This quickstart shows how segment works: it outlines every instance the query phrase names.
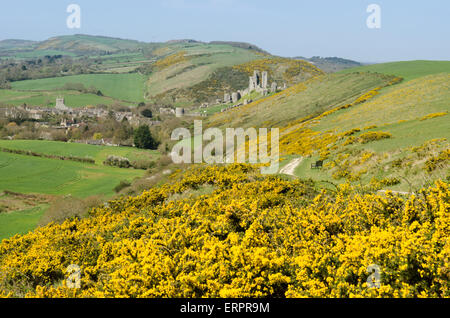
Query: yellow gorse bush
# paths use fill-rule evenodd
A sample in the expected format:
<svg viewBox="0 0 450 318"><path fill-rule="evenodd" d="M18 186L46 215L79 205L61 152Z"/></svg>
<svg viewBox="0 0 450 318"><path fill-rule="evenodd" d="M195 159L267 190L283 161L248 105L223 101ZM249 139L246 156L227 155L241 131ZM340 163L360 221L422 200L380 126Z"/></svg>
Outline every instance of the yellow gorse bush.
<svg viewBox="0 0 450 318"><path fill-rule="evenodd" d="M429 114L425 116L420 119L422 121L429 119L436 118L436 117L440 117L448 115L448 113L446 112L438 112L440 113L435 113Z"/></svg>
<svg viewBox="0 0 450 318"><path fill-rule="evenodd" d="M159 70L162 70L176 64L187 61L186 53L188 52L184 51L181 51L176 53L175 53L164 58L156 61L153 65L155 67Z"/></svg>
<svg viewBox="0 0 450 318"><path fill-rule="evenodd" d="M287 181L274 176L261 176L255 166L242 165L195 167L185 173L177 172L166 185L150 189L139 196L120 199L93 210L88 218L69 220L60 225L52 224L25 235L5 240L0 244L0 296L55 297L375 297L449 297L450 215L450 190L448 184L440 181L433 186L407 198L401 198L389 192L384 195L358 194L347 184L340 186L336 193L315 190L312 183L297 180ZM66 286L66 269L72 263L81 267L81 289L71 289ZM381 268L381 285L379 289L367 287L368 267L375 263ZM206 185L215 189L212 194L174 199L179 194L203 189Z"/></svg>

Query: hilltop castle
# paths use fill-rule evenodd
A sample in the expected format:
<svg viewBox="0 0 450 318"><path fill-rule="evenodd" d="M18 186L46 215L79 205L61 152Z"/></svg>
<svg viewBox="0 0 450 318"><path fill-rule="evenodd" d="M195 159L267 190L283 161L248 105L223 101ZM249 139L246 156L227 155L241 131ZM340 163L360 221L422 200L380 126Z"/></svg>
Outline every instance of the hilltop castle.
<svg viewBox="0 0 450 318"><path fill-rule="evenodd" d="M262 73L258 70L254 70L253 76L249 76L249 87L242 91L233 92L232 94L226 93L224 95L224 103L229 103L231 102L236 103L241 97L249 94L254 91L256 91L266 97L269 92L273 93L280 89L275 81L272 83L269 90L268 83L268 72L266 71L262 72ZM283 88L286 89L286 83Z"/></svg>

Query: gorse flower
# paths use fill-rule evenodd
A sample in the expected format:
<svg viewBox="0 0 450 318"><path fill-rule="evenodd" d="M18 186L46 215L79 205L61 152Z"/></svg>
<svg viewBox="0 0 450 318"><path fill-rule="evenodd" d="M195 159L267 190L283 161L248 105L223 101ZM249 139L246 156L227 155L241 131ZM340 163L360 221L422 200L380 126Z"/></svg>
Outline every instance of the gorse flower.
<svg viewBox="0 0 450 318"><path fill-rule="evenodd" d="M246 165L200 166L175 174L169 183L148 190L136 197L123 198L92 210L88 218L68 220L62 224L50 224L26 235L13 237L0 243L0 296L55 297L422 297L449 297L450 217L450 190L447 183L439 181L433 186L407 198L401 198L389 192L384 195L358 194L349 183L339 186L337 192L316 191L313 183L299 180L287 181L274 176L262 176L257 167ZM77 264L81 269L81 289L71 289L65 284L69 264ZM368 267L376 263L382 271L381 288L367 288ZM205 188L214 189L205 195Z"/></svg>

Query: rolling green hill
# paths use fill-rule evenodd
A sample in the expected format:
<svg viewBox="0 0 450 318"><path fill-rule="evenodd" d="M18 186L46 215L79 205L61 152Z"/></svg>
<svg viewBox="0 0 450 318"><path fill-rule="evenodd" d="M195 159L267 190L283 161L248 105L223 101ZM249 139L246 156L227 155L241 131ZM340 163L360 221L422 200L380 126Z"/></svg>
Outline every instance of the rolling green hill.
<svg viewBox="0 0 450 318"><path fill-rule="evenodd" d="M106 52L116 52L126 50L135 50L143 47L146 44L138 41L100 36L94 36L78 34L79 35L60 36L51 38L38 44L37 50L56 50L79 53L87 53L103 51Z"/></svg>
<svg viewBox="0 0 450 318"><path fill-rule="evenodd" d="M136 103L143 101L144 97L144 83L145 79L142 75L135 73L131 73L129 74L91 74L62 77L42 79L21 81L12 83L12 89L24 91L45 91L60 90L67 83L80 83L87 87L94 87L102 92L104 96L110 97L118 100ZM103 99L99 98L97 104ZM68 103L68 105L73 106Z"/></svg>
<svg viewBox="0 0 450 318"><path fill-rule="evenodd" d="M276 81L281 85L285 83L293 85L323 72L308 62L293 59L274 57L254 45L247 43L218 41L207 43L190 40L180 40L163 43L146 43L137 41L97 36L81 35L57 36L42 42L3 41L3 48L0 44L0 57L11 57L21 61L45 56L60 55L70 56L84 67L84 74L59 77L35 79L10 83L13 90L36 91L46 92L49 96L50 91L60 89L66 83L80 83L87 87L94 86L106 96L119 101L139 103L137 102L148 101L187 107L196 106L204 102L214 102L219 98L223 98L224 91L236 91L248 87L248 77L256 69L269 72L269 82ZM44 98L34 98L30 100L24 95L24 101L17 98L12 101L1 99L14 105L25 103L30 104L41 102ZM102 103L111 105L111 101L92 100L91 104ZM40 72L34 72L32 78L40 78ZM76 100L72 106L80 106ZM39 103L35 106L48 106ZM16 72L20 72L20 66Z"/></svg>
<svg viewBox="0 0 450 318"><path fill-rule="evenodd" d="M417 61L406 61L386 63L376 64L357 67L348 69L341 71L341 73L364 72L376 72L384 74L394 75L403 77L407 81L428 75L440 73L450 73L450 61L429 61L419 60Z"/></svg>
<svg viewBox="0 0 450 318"><path fill-rule="evenodd" d="M190 48L171 55L162 60L155 62L164 64L164 68L155 68L151 74L147 83L147 97L183 105L191 105L203 102L213 102L217 99L223 99L224 92L230 92L244 89L248 87L248 78L252 75L254 70L267 71L269 75L269 83L276 81L281 86L283 82L291 85L304 81L312 77L323 74L323 72L308 62L271 56L255 52L223 45L203 45Z"/></svg>

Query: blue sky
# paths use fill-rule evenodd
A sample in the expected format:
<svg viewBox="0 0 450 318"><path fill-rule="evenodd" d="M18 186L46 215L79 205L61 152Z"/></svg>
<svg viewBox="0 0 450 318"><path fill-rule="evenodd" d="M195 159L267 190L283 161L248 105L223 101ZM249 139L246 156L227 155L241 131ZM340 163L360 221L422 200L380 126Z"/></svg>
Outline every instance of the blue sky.
<svg viewBox="0 0 450 318"><path fill-rule="evenodd" d="M450 1L445 0L287 0L98 0L16 0L2 2L0 9L0 40L13 38L18 39L43 40L53 36L79 33L127 38L150 42L156 42L186 38L204 41L223 40L251 42L274 54L284 56L339 56L365 62L374 62L421 59L450 60ZM381 29L369 29L365 23L369 14L366 9L372 2L381 6ZM67 6L73 3L81 6L81 29L67 29Z"/></svg>

